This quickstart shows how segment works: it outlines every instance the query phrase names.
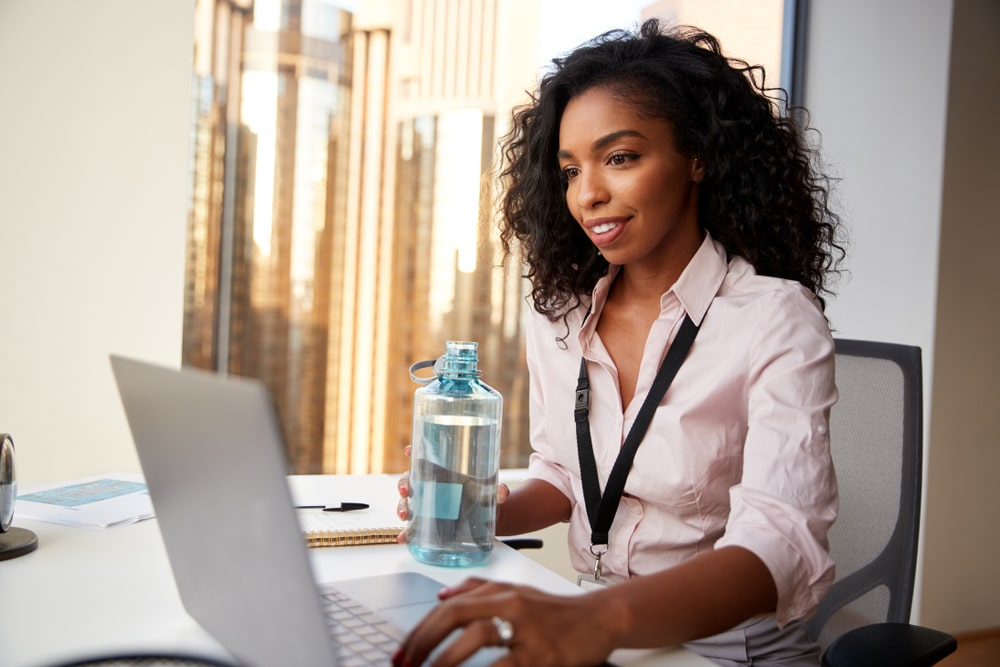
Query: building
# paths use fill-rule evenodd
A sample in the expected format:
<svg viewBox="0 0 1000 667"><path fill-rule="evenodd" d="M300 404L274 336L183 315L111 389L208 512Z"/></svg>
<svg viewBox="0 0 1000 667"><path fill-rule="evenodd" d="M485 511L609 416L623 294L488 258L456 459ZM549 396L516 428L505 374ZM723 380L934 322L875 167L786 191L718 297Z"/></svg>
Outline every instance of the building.
<svg viewBox="0 0 1000 667"><path fill-rule="evenodd" d="M354 13L330 3L306 0L200 0L197 4L191 199L185 298L184 359L187 364L264 379L274 395L283 424L292 467L297 473L405 470L414 388L407 371L412 362L441 355L446 339L478 340L484 379L505 396L504 465L523 464L528 449L526 371L522 357L523 285L517 268L502 267L493 218L495 147L510 111L534 76L534 58L517 47L538 25L536 2L386 0L361 3Z"/></svg>

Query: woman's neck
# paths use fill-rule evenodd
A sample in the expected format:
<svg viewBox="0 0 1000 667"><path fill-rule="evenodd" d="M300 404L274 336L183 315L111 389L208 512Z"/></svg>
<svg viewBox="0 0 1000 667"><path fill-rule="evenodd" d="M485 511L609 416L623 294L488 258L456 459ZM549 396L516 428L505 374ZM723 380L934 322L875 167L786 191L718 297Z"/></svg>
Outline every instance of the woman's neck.
<svg viewBox="0 0 1000 667"><path fill-rule="evenodd" d="M622 303L628 303L643 307L658 307L663 294L673 287L699 248L704 238L704 233L699 230L699 234L680 247L676 247L667 261L645 261L621 266L612 286L609 298Z"/></svg>

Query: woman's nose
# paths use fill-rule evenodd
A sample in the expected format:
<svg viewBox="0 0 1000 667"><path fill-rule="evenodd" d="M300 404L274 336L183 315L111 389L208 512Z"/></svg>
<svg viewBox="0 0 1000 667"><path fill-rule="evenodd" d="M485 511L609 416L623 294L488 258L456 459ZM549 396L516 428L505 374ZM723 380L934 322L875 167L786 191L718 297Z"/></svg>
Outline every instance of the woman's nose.
<svg viewBox="0 0 1000 667"><path fill-rule="evenodd" d="M608 197L607 191L603 180L598 175L591 171L590 173L583 173L579 174L576 180L577 184L577 190L576 194L577 202L580 207L585 209L592 208L606 202Z"/></svg>

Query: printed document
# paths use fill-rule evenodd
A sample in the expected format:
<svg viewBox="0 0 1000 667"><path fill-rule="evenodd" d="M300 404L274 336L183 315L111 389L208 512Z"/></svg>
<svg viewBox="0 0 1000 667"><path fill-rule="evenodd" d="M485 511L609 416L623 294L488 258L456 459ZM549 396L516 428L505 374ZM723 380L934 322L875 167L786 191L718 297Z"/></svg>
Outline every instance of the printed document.
<svg viewBox="0 0 1000 667"><path fill-rule="evenodd" d="M15 517L39 520L66 525L99 528L130 524L154 516L152 505L143 476L137 473L115 473L71 481L37 486L18 494L15 505Z"/></svg>

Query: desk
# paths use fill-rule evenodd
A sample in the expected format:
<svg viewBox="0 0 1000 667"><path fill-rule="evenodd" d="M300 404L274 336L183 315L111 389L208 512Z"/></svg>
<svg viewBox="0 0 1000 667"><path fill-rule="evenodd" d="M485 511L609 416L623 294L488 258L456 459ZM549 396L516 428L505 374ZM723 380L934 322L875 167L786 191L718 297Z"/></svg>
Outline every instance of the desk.
<svg viewBox="0 0 1000 667"><path fill-rule="evenodd" d="M21 519L15 518L14 525L32 530L40 537L37 551L0 564L0 665L7 667L49 667L72 658L135 651L179 651L226 658L226 652L185 612L174 584L156 521L150 520L131 525L103 530L81 529ZM477 569L453 569L428 566L415 561L402 545L321 548L308 550L317 579L326 582L367 574L404 570L419 571L446 584L455 584L472 574L501 580L527 582L554 593L575 594L579 590L569 581L503 544L498 544L489 564ZM617 664L632 667L703 667L714 664L678 647L652 653L618 652L611 658ZM322 483L321 478L292 478L293 485Z"/></svg>

